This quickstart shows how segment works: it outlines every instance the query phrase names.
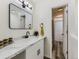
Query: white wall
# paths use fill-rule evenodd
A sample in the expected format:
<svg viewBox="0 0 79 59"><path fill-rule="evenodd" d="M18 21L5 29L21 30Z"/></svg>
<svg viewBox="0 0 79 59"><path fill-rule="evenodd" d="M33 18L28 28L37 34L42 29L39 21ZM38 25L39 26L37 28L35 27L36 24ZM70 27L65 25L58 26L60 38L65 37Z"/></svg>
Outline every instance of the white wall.
<svg viewBox="0 0 79 59"><path fill-rule="evenodd" d="M17 37L25 35L26 30L13 30L9 29L9 14L8 10L9 12L8 5L11 1L16 1L14 0L0 0L0 40L5 39L3 38L13 37Z"/></svg>
<svg viewBox="0 0 79 59"><path fill-rule="evenodd" d="M68 44L69 42L69 48L68 46L69 50L69 59L78 59L78 14L77 16L78 11L77 6L78 8L78 0L68 0L68 13L69 27L69 38L68 42L69 40Z"/></svg>
<svg viewBox="0 0 79 59"><path fill-rule="evenodd" d="M43 22L45 26L45 34L47 37L46 41L45 42L45 56L52 58L52 53L51 55L52 51L51 49L52 45L52 29L51 31L52 27L51 29L52 25L51 27L52 23L51 24L52 16L52 8L59 6L65 5L67 2L66 0L59 0L61 1L55 0L39 0L34 3L36 3L35 6L34 21L33 19L34 23L34 28L38 30L39 30L40 26L40 23Z"/></svg>

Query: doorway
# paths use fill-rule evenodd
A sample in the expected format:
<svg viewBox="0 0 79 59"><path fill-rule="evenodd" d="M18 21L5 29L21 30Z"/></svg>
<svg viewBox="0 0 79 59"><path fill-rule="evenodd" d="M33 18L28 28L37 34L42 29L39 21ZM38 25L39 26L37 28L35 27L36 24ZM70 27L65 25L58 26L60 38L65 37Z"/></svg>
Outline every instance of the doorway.
<svg viewBox="0 0 79 59"><path fill-rule="evenodd" d="M67 40L68 39L64 40L65 36L67 39L67 33L64 33L67 31L67 25L66 27L67 23L66 25L67 22L64 22L68 20L67 19L65 12L66 12L66 6L61 6L63 7L53 8L52 11L52 42L53 48L52 49L53 53L54 57L53 55L54 59L67 59L67 53L66 55L67 50ZM63 48L64 43L66 46L64 47ZM65 43L63 42L66 41ZM65 29L66 31L64 31ZM65 34L65 35L64 36L64 34ZM64 48L65 48L65 49L64 50ZM65 51L65 52L64 53L64 51Z"/></svg>

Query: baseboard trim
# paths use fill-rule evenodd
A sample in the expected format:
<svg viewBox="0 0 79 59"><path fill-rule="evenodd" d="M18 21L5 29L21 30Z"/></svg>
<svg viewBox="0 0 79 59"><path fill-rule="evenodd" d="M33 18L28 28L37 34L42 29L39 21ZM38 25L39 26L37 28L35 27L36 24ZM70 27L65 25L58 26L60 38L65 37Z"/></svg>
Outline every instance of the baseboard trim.
<svg viewBox="0 0 79 59"><path fill-rule="evenodd" d="M49 59L51 58L45 57L43 58L45 59Z"/></svg>

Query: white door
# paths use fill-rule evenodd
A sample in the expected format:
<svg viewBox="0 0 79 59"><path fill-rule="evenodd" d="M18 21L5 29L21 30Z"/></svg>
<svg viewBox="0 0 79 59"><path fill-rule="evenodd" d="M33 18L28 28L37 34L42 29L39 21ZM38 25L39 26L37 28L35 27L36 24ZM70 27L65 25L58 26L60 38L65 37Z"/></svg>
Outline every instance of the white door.
<svg viewBox="0 0 79 59"><path fill-rule="evenodd" d="M55 41L63 41L63 35L62 37L63 31L63 17L59 18L55 18L56 21L54 22L55 24L54 23L55 27L54 25L55 29Z"/></svg>
<svg viewBox="0 0 79 59"><path fill-rule="evenodd" d="M66 59L67 59L67 51L68 53L67 48L68 50L67 45L68 41L67 40L67 26L68 28L67 24L68 26L67 22L68 23L67 19L68 21L67 17L68 19L67 15L68 17L67 12L67 6L64 11L64 33L63 46L63 50L65 58Z"/></svg>

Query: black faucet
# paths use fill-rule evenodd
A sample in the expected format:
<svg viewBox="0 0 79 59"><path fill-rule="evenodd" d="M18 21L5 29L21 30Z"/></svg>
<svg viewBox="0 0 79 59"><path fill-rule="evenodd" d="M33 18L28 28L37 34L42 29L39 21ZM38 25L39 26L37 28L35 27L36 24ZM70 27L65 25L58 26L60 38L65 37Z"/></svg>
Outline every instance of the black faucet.
<svg viewBox="0 0 79 59"><path fill-rule="evenodd" d="M30 32L28 31L27 31L25 36L24 37L24 38L28 38L30 36Z"/></svg>

